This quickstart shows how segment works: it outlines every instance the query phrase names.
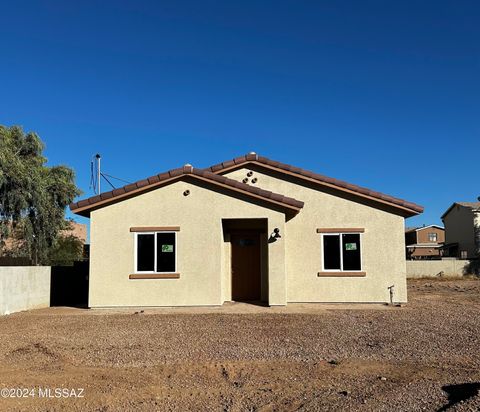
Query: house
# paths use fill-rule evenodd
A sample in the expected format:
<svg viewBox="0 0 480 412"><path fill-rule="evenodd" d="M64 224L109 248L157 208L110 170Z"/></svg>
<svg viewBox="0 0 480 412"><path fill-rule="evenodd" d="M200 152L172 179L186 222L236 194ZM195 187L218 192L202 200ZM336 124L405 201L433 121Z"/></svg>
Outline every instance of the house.
<svg viewBox="0 0 480 412"><path fill-rule="evenodd" d="M389 287L394 285L394 301L407 301L404 226L404 218L422 213L423 208L413 203L260 156L252 153L203 169L187 165L72 204L70 208L75 213L90 218L90 270L89 307L219 305L227 301L261 301L271 306L297 302L389 302Z"/></svg>
<svg viewBox="0 0 480 412"><path fill-rule="evenodd" d="M480 201L478 202L456 202L451 205L441 217L445 227L446 239L445 237L444 255L450 257L454 257L462 259L472 259L477 258L480 254Z"/></svg>
<svg viewBox="0 0 480 412"><path fill-rule="evenodd" d="M436 225L425 226L407 229L405 232L406 254L408 259L414 260L423 259L439 259L441 256L441 251L443 244L445 241L445 230L443 227Z"/></svg>

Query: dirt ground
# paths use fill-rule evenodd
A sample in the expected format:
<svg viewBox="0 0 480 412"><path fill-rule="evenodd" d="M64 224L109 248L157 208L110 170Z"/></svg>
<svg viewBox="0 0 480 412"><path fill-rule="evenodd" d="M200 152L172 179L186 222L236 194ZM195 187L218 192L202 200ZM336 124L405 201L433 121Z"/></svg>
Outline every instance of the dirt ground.
<svg viewBox="0 0 480 412"><path fill-rule="evenodd" d="M55 308L26 312L0 317L0 410L59 411L180 410L269 411L317 410L350 411L480 411L480 280L439 281L435 280L409 281L409 303L405 307L316 305L310 308L299 305L287 311L256 307L242 311L233 307L192 311L110 311ZM13 399L11 388L21 388Z"/></svg>

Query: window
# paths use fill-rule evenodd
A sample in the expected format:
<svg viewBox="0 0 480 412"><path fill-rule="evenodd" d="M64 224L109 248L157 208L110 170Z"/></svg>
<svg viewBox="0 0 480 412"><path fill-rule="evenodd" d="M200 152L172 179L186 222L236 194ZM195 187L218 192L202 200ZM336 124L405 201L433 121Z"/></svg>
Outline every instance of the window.
<svg viewBox="0 0 480 412"><path fill-rule="evenodd" d="M149 233L135 233L136 244L135 273L174 273L176 270L176 232L151 232Z"/></svg>
<svg viewBox="0 0 480 412"><path fill-rule="evenodd" d="M361 271L361 255L360 240L361 238L359 233L345 233L341 234L323 234L323 269L326 271Z"/></svg>
<svg viewBox="0 0 480 412"><path fill-rule="evenodd" d="M437 242L437 233L428 233L428 236L429 242Z"/></svg>

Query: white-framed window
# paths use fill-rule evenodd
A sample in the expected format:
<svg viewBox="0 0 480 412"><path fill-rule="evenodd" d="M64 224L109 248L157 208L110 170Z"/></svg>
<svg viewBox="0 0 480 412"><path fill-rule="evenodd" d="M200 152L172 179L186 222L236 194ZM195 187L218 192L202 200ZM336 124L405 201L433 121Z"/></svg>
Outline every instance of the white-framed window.
<svg viewBox="0 0 480 412"><path fill-rule="evenodd" d="M437 242L437 233L431 232L427 234L429 235L428 236L429 242Z"/></svg>
<svg viewBox="0 0 480 412"><path fill-rule="evenodd" d="M158 231L154 232L140 232L134 233L135 239L135 260L134 264L135 269L135 273L175 273L177 268L177 232L173 231Z"/></svg>
<svg viewBox="0 0 480 412"><path fill-rule="evenodd" d="M342 272L349 272L362 271L361 245L362 233L322 233L322 259L323 271Z"/></svg>

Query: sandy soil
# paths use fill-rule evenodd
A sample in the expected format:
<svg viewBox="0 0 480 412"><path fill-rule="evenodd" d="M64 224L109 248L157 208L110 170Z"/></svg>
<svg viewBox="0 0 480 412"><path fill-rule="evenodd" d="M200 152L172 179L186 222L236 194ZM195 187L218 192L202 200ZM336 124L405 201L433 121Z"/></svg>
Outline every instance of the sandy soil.
<svg viewBox="0 0 480 412"><path fill-rule="evenodd" d="M418 280L409 282L409 305L399 308L330 305L272 311L266 308L183 311L96 311L56 308L19 313L0 318L0 395L2 388L26 388L15 394L27 397L0 397L0 410L54 411L183 410L268 411L313 410L394 411L443 410L480 411L480 280L437 281ZM57 397L56 388L68 389L62 396L76 394L84 397Z"/></svg>

